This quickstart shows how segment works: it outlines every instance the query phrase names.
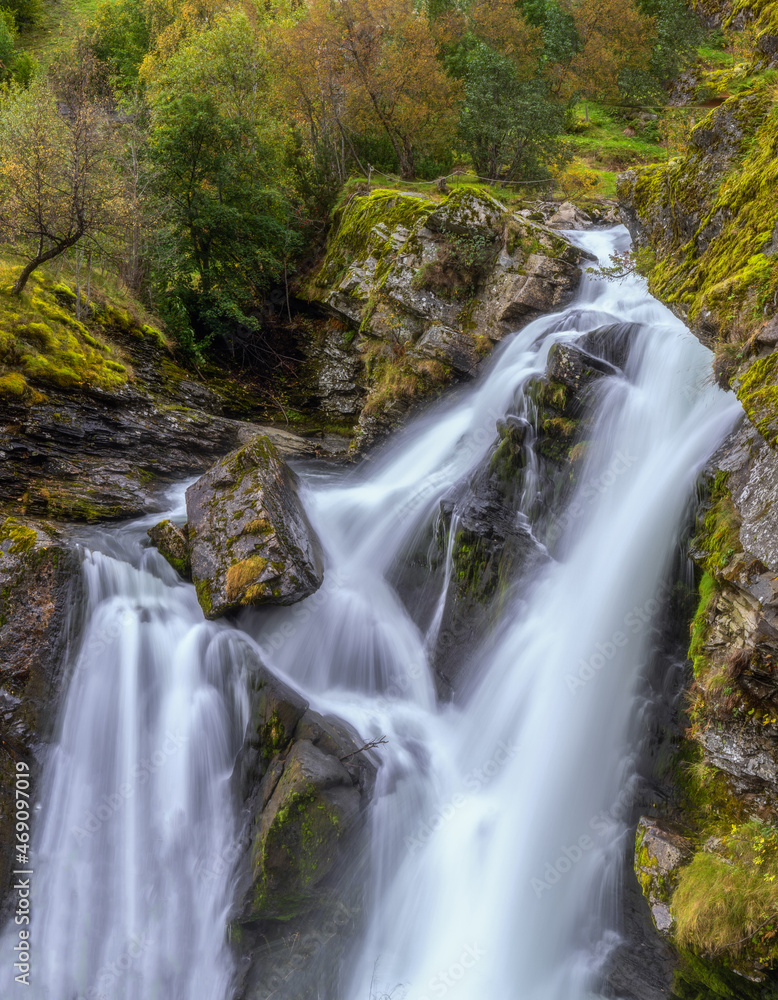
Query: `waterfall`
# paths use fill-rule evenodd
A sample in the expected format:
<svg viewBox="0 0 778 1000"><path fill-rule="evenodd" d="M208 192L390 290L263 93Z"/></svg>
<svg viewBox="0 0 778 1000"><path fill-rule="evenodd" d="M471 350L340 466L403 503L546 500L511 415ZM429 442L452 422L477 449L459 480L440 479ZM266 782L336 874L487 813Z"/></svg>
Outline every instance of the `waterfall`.
<svg viewBox="0 0 778 1000"><path fill-rule="evenodd" d="M63 711L60 738L46 765L34 830L35 887L31 947L35 972L25 996L48 1000L229 1000L233 973L223 929L230 903L231 849L236 833L227 782L247 721L245 672L257 656L305 694L315 708L349 720L367 740L387 735L371 816L372 872L367 921L345 994L327 1000L422 999L446 996L456 1000L579 1000L593 995L601 966L617 939L613 918L627 826L621 801L632 777L633 709L669 571L697 475L741 413L737 402L710 382L710 355L672 314L649 296L640 277L610 283L585 276L577 301L565 311L538 319L501 343L477 380L432 406L359 468L302 467L305 506L325 548L326 574L322 590L300 606L244 612L237 624L205 623L193 593L155 551L141 545L148 519L90 537L83 559L88 598L85 630ZM422 621L394 580L407 552L441 526L441 502L463 494L495 444L495 422L508 416L532 422L526 384L543 373L551 346L619 325L627 332L624 371L598 383L588 450L570 500L541 526L542 486L528 435L528 459L515 517L544 554L518 589L508 585L489 644L470 657L466 682L450 702L439 699L431 663L450 593L457 509L450 516L428 620ZM603 260L627 243L625 230L574 235ZM3 996L17 996L12 977L0 981Z"/></svg>
<svg viewBox="0 0 778 1000"><path fill-rule="evenodd" d="M233 630L204 621L192 587L183 583L155 549L140 548L151 519L93 536L82 560L87 600L86 623L64 707L59 740L47 764L37 810L32 854L31 986L18 986L5 962L0 973L3 998L18 995L50 1000L225 1000L233 974L224 933L235 830L228 780L248 717L242 659L234 655ZM0 943L11 950L15 928ZM173 515L184 513L180 502Z"/></svg>
<svg viewBox="0 0 778 1000"><path fill-rule="evenodd" d="M341 714L368 739L387 734L373 820L374 881L370 922L346 1000L513 997L525 1000L568 1000L589 996L601 965L617 939L611 921L627 829L619 799L631 776L629 757L639 734L628 731L637 685L649 651L654 621L697 475L741 412L735 399L712 384L709 353L668 310L648 295L643 279L634 276L612 283L587 278L575 303L562 314L542 317L503 344L478 382L415 420L367 469L310 478L309 513L324 546L331 585L308 619L283 642L272 641L295 616L289 609L263 616L256 636L270 665L303 687L319 709ZM473 658L467 694L446 705L435 702L424 633L385 578L411 539L433 520L443 498L475 472L494 444L495 419L527 412L524 386L544 371L550 346L611 326L626 330L628 355L622 375L601 382L590 448L575 493L556 526L560 541L520 600L504 602L493 647ZM574 235L602 260L628 244L625 230ZM538 491L525 486L517 519L530 513Z"/></svg>

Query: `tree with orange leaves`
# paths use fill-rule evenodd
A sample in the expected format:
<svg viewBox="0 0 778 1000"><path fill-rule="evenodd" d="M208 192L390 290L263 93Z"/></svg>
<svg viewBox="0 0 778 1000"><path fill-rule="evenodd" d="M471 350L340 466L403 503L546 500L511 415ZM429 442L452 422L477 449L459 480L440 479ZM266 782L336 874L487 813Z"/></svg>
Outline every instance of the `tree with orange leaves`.
<svg viewBox="0 0 778 1000"><path fill-rule="evenodd" d="M578 42L565 59L550 64L550 73L553 91L561 97L583 96L586 101L598 97L615 98L619 91L619 78L623 71L648 68L656 32L654 19L641 13L634 0L562 0L559 7L572 18Z"/></svg>
<svg viewBox="0 0 778 1000"><path fill-rule="evenodd" d="M437 47L426 17L415 9L411 0L313 0L305 20L280 33L279 50L290 88L296 95L296 104L314 134L321 136L326 129L335 130L346 145L350 131L382 130L393 147L403 179L415 177L417 152L454 136L462 85L448 77L438 58Z"/></svg>

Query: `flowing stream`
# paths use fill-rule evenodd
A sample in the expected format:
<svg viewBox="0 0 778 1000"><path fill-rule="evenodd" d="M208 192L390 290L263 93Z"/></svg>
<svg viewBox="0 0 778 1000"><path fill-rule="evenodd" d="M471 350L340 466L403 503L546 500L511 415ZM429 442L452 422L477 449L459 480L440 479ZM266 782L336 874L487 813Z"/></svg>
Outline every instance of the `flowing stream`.
<svg viewBox="0 0 778 1000"><path fill-rule="evenodd" d="M152 518L91 537L83 562L90 597L85 630L63 714L60 739L45 769L36 821L31 986L17 992L41 1000L229 1000L233 973L223 927L230 902L230 865L219 863L235 835L227 783L247 720L244 673L254 656L291 681L317 709L347 718L366 740L386 735L371 821L372 879L364 938L337 1000L450 997L457 1000L576 1000L596 995L598 970L617 940L615 916L626 826L621 802L633 776L638 682L651 650L652 630L699 471L741 413L736 400L710 383L710 355L665 308L648 296L642 278L629 277L618 284L585 279L575 304L559 314L543 317L503 342L478 379L427 410L359 469L302 468L305 504L325 550L326 578L322 590L304 606L245 613L238 626L204 623L193 592L142 539ZM454 525L432 584L440 589L422 622L391 582L407 551L429 534L445 498L467 483L494 446L496 421L508 415L532 422L525 382L543 372L550 346L616 324L624 331L629 352L621 374L600 381L590 446L573 497L554 525L558 543L518 593L508 586L491 642L470 659L466 682L452 702L439 702L430 663L450 596ZM515 519L528 529L537 519L541 475L527 434L523 489ZM603 259L628 244L625 230L576 234L574 239ZM3 997L17 995L11 978L0 982ZM181 502L169 515L183 521Z"/></svg>

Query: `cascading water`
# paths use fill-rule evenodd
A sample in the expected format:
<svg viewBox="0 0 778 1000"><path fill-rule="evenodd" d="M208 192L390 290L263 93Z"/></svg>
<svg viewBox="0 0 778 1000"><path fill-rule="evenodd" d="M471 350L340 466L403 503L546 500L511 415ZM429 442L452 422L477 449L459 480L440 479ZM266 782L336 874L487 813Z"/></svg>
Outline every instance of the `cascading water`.
<svg viewBox="0 0 778 1000"><path fill-rule="evenodd" d="M229 902L229 847L235 834L227 784L247 719L244 675L259 645L268 666L291 679L319 710L346 717L367 740L386 734L372 819L373 881L367 925L347 991L328 1000L368 1000L391 993L414 1000L445 995L468 1000L575 1000L592 994L601 961L613 943L612 916L625 828L615 804L629 779L630 718L659 592L666 578L696 475L740 413L735 400L709 383L710 356L670 313L648 296L639 278L612 284L587 279L575 305L508 338L477 382L425 412L371 463L355 471L304 469L306 507L326 550L326 579L302 616L297 608L245 613L237 627L204 623L193 594L155 552L140 549L145 522L103 534L84 557L89 596L87 626L64 710L61 740L47 766L35 833L34 985L23 994L44 1000L102 997L121 1000L228 1000L233 976L223 930ZM509 589L488 651L471 658L468 685L451 704L437 701L431 662L448 600L457 512L451 514L443 570L428 622L421 627L389 580L408 547L440 517L441 501L466 484L493 447L496 419L532 417L522 387L544 371L550 345L618 324L629 325L624 373L600 382L589 450L574 495L554 526L557 543L516 598ZM542 488L529 437L517 523L537 526ZM602 258L627 240L623 230L575 235ZM2 996L16 995L9 977Z"/></svg>
<svg viewBox="0 0 778 1000"><path fill-rule="evenodd" d="M667 575L697 473L741 412L736 401L710 383L710 355L666 309L647 295L642 279L632 277L617 284L588 280L571 310L535 321L507 343L477 385L417 420L367 472L310 481L309 513L324 545L331 584L304 627L279 644L289 610L263 617L257 637L269 663L304 687L320 709L345 716L367 738L388 734L372 828L375 878L370 924L346 1000L385 996L570 1000L588 995L615 937L609 926L622 855L619 839L625 828L615 804L627 779L628 722L640 671L645 663L657 593ZM505 601L494 648L470 669L475 688L453 705L436 705L427 654L429 642L385 579L410 538L433 520L443 498L477 469L493 445L495 418L525 410L521 387L544 370L550 345L621 323L630 334L624 376L603 380L590 448L575 495L560 521L558 559L547 563L520 604ZM624 229L576 237L602 259L627 241ZM537 469L529 465L519 519L537 503Z"/></svg>
<svg viewBox="0 0 778 1000"><path fill-rule="evenodd" d="M149 520L93 538L83 561L87 596L86 625L64 708L60 741L48 763L35 830L30 987L0 980L2 996L22 995L49 1000L225 1000L232 977L231 961L224 940L230 866L223 857L236 833L228 781L246 723L245 656L236 655L234 631L205 622L191 587L182 583L156 550L140 548Z"/></svg>

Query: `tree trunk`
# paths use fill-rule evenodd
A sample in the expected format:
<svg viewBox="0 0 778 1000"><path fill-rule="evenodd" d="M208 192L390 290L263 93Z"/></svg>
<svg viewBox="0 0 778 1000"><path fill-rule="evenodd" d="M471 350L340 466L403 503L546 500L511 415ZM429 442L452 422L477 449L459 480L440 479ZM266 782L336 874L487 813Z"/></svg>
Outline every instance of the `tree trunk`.
<svg viewBox="0 0 778 1000"><path fill-rule="evenodd" d="M62 241L57 242L53 247L46 251L37 255L25 266L12 289L12 294L16 295L20 295L33 271L42 264L62 254L70 247L74 245L80 240L83 235L83 231L79 230L76 234Z"/></svg>
<svg viewBox="0 0 778 1000"><path fill-rule="evenodd" d="M408 143L404 143L396 142L395 147L398 155L400 175L403 180L415 180L415 161L412 146Z"/></svg>

